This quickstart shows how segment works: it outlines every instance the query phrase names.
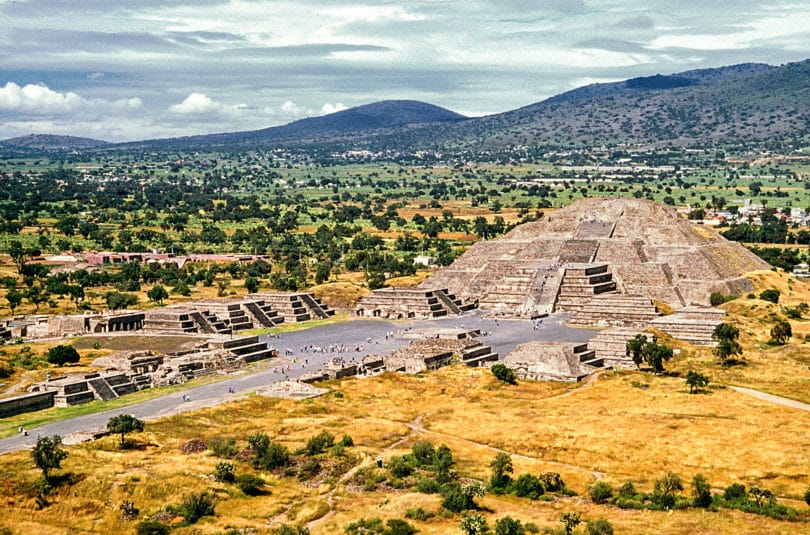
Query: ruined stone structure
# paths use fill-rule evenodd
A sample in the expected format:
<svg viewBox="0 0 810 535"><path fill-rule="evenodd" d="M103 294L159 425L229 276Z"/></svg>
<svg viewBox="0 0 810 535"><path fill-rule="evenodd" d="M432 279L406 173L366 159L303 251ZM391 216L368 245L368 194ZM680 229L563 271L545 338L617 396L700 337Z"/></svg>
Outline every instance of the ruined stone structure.
<svg viewBox="0 0 810 535"><path fill-rule="evenodd" d="M612 296L636 296L665 303L676 309L692 304L708 304L710 293L737 294L752 291L753 287L744 274L751 271L769 269L769 265L738 244L726 240L713 231L685 220L671 208L645 200L621 198L582 199L554 212L539 221L523 224L498 239L476 243L450 266L440 269L421 285L425 289L446 288L464 302L478 302L480 309L523 315L558 311L583 314L578 321L584 324L597 318L609 326L641 322L644 318L622 318L619 313L607 320L602 311L633 306ZM654 314L647 305L642 315L649 320Z"/></svg>
<svg viewBox="0 0 810 535"><path fill-rule="evenodd" d="M587 344L556 343L539 341L518 345L504 360L504 364L513 370L519 379L541 381L547 380L564 381L579 381L603 365L603 360L597 357L594 350L588 348Z"/></svg>
<svg viewBox="0 0 810 535"><path fill-rule="evenodd" d="M299 292L300 293L263 293L249 294L247 298L261 300L279 313L286 322L297 322L306 321L312 319L326 319L334 315L334 310L331 309L312 294Z"/></svg>
<svg viewBox="0 0 810 535"><path fill-rule="evenodd" d="M635 364L631 357L627 356L626 349L628 341L641 334L651 341L652 336L643 332L643 329L630 327L615 327L598 332L596 337L587 342L588 349L593 350L597 358L602 359L604 367L615 368L635 368Z"/></svg>
<svg viewBox="0 0 810 535"><path fill-rule="evenodd" d="M358 316L397 319L413 318L418 319L426 319L451 315L457 315L474 307L474 305L464 305L451 293L444 289L416 289L394 288L382 288L373 291L370 295L362 297L358 302L355 308L355 312Z"/></svg>
<svg viewBox="0 0 810 535"><path fill-rule="evenodd" d="M7 333L6 339L13 338L51 338L72 335L92 334L135 331L143 328L145 314L138 311L115 311L113 312L95 312L77 315L34 315L12 318L4 321L0 331L0 338L4 338L3 332Z"/></svg>
<svg viewBox="0 0 810 535"><path fill-rule="evenodd" d="M712 335L717 325L723 322L725 315L725 310L709 307L692 307L683 308L670 315L657 318L650 322L649 326L664 332L674 337L692 344L713 346L718 343L712 339Z"/></svg>

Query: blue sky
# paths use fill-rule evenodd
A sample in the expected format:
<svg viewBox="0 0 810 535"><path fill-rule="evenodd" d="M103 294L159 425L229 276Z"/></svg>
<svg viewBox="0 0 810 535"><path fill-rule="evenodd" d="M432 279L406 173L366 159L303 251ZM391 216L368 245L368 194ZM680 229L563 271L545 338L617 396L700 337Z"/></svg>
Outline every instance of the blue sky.
<svg viewBox="0 0 810 535"><path fill-rule="evenodd" d="M0 0L0 139L33 133L55 133L117 141L263 128L384 99L420 99L468 115L483 115L518 108L585 84L747 62L778 64L810 58L810 3L747 0L699 2L650 0L581 1L577 0L452 2L423 0L405 4L381 1L351 4L336 1L184 0Z"/></svg>

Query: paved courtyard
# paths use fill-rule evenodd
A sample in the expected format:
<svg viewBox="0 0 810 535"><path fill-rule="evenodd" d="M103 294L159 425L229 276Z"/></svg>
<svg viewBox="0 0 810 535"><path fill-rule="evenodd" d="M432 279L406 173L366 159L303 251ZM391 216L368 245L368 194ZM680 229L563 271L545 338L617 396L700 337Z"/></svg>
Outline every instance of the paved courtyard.
<svg viewBox="0 0 810 535"><path fill-rule="evenodd" d="M124 407L99 413L72 418L28 430L28 437L20 434L0 441L0 453L30 447L36 443L37 436L65 435L103 428L111 417L124 413L146 420L217 404L250 392L275 381L294 378L322 367L338 354L329 352L329 346L345 347L346 351L339 354L345 360L358 362L365 356L371 354L386 354L408 344L410 340L401 336L408 330L451 328L478 329L485 334L480 340L503 358L518 344L535 340L566 342L586 342L599 331L580 328L570 328L563 325L564 315L551 315L538 324L528 320L488 319L475 312L461 316L415 321L355 320L329 324L284 334L277 337L263 337L278 349L280 358L259 370L233 373L233 377L216 383L200 386ZM327 348L325 353L318 348Z"/></svg>

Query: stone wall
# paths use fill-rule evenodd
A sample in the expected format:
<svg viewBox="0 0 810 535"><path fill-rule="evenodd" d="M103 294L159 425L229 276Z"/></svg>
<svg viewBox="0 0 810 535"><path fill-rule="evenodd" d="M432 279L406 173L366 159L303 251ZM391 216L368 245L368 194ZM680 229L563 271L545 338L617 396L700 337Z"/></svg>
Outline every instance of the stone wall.
<svg viewBox="0 0 810 535"><path fill-rule="evenodd" d="M57 392L37 392L35 393L0 400L0 418L8 417L23 413L46 409L54 406L54 397Z"/></svg>

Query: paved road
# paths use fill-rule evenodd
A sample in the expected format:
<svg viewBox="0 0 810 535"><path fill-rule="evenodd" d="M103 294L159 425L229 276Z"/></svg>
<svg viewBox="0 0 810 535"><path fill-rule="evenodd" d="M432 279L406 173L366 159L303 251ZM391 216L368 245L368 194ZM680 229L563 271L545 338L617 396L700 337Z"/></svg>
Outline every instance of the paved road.
<svg viewBox="0 0 810 535"><path fill-rule="evenodd" d="M217 404L250 392L275 381L294 378L322 367L336 355L305 350L307 346L326 347L335 344L348 346L349 351L339 355L348 361L360 361L367 354L386 354L410 343L400 334L407 329L452 328L478 329L488 334L482 337L482 341L503 357L519 343L534 340L548 340L566 342L584 342L593 337L597 331L586 329L565 327L562 323L565 317L558 314L544 319L536 330L529 320L485 319L475 312L461 316L419 321L358 320L329 324L284 334L277 337L264 337L279 350L280 358L273 362L274 366L252 371L235 373L233 377L213 384L205 385L120 408L52 423L28 430L28 437L21 434L0 441L0 453L33 447L37 436L66 435L105 428L108 420L113 416L124 413L146 420ZM386 340L386 333L400 333ZM190 401L183 401L183 395L190 397ZM229 393L229 388L233 388L234 393Z"/></svg>
<svg viewBox="0 0 810 535"><path fill-rule="evenodd" d="M730 386L729 388L738 392L744 393L758 398L767 401L793 408L794 408L806 411L810 411L810 404L774 395L744 387Z"/></svg>

